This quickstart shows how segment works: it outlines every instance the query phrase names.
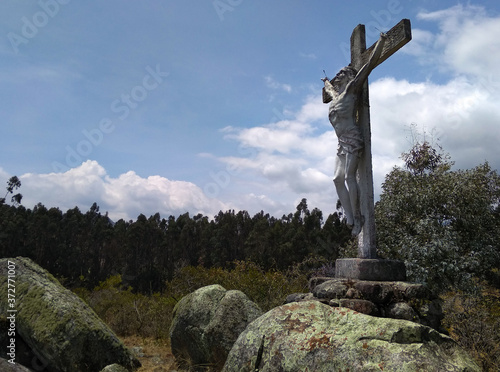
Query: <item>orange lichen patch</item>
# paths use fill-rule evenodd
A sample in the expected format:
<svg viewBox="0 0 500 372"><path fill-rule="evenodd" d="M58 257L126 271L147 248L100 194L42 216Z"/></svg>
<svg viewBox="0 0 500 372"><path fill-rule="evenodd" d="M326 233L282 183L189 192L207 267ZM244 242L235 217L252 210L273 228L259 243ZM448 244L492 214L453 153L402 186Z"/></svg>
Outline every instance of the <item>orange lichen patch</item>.
<svg viewBox="0 0 500 372"><path fill-rule="evenodd" d="M323 348L328 349L331 345L330 340L330 336L329 338L326 334L321 337L311 337L308 341L306 345L308 347L304 348L308 351L311 351L318 348Z"/></svg>
<svg viewBox="0 0 500 372"><path fill-rule="evenodd" d="M293 302L295 303L288 304L286 305L287 309L287 311L294 311L298 309L302 306L299 302Z"/></svg>
<svg viewBox="0 0 500 372"><path fill-rule="evenodd" d="M364 342L362 347L364 348L362 349L367 349L368 348L368 344L365 342Z"/></svg>
<svg viewBox="0 0 500 372"><path fill-rule="evenodd" d="M291 315L289 314L284 320L285 326L288 331L293 331L302 332L308 327L309 323L305 322L301 322L298 318L292 319Z"/></svg>

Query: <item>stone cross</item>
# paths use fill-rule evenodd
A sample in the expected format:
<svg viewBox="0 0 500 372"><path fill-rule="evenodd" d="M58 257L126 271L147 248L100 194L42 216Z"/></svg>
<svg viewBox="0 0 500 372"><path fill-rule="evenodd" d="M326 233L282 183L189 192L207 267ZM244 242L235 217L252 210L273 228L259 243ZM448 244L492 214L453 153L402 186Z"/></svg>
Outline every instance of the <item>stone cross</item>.
<svg viewBox="0 0 500 372"><path fill-rule="evenodd" d="M368 80L363 85L361 96L358 100L357 117L357 123L361 129L364 141L364 150L358 168L358 180L360 191L360 203L361 213L364 217L365 221L361 232L358 236L358 258L377 259L374 210L374 199L371 146L371 137L369 103L368 84ZM411 40L411 27L410 20L404 19L387 32L387 38L382 53L377 62L376 66L380 64ZM360 24L353 31L351 38L351 65L358 70L368 61L375 44L366 50L365 26Z"/></svg>

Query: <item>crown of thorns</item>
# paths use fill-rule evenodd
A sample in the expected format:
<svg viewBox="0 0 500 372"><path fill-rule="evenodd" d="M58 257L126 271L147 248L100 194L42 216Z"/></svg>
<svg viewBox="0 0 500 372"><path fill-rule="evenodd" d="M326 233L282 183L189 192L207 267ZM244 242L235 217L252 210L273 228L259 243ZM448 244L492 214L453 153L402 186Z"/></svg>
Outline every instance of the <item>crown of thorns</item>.
<svg viewBox="0 0 500 372"><path fill-rule="evenodd" d="M341 76L341 75L345 74L353 76L355 76L357 73L356 69L355 69L350 65L348 65L340 70L336 75L333 80L335 80Z"/></svg>

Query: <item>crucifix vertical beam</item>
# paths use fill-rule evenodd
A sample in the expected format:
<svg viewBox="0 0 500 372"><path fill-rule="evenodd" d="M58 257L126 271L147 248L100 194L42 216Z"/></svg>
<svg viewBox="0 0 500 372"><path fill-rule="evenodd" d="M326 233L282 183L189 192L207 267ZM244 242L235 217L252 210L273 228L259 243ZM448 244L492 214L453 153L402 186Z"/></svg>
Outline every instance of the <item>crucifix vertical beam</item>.
<svg viewBox="0 0 500 372"><path fill-rule="evenodd" d="M364 142L364 150L358 168L358 178L361 214L364 218L364 222L361 233L358 236L358 258L369 259L377 258L375 221L374 210L374 196L372 163L370 113L369 101L368 78L363 85L361 94L357 102L357 123L360 127ZM387 32L387 40L381 55L376 64L377 66L388 58L399 49L411 40L411 27L409 19L404 19ZM375 45L367 49L366 44L365 25L358 25L353 31L351 38L351 65L358 71L368 60Z"/></svg>
<svg viewBox="0 0 500 372"><path fill-rule="evenodd" d="M358 168L358 182L360 190L360 203L361 213L364 219L364 223L361 232L358 236L358 258L364 258L371 259L377 257L376 246L376 234L374 212L374 195L371 148L371 130L370 119L368 79L363 85L361 93L357 103L357 123L360 127L364 142L364 148ZM351 37L351 64L358 71L364 64L361 56L366 50L365 25L358 25L354 30Z"/></svg>

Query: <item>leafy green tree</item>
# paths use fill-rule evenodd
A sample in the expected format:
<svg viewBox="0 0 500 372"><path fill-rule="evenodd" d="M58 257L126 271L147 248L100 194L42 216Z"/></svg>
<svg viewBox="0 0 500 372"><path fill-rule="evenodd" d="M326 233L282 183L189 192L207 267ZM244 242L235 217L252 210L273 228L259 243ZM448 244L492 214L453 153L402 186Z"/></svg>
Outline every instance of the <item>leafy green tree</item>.
<svg viewBox="0 0 500 372"><path fill-rule="evenodd" d="M382 187L383 191L375 209L378 234L378 246L380 254L388 258L405 260L410 281L426 282L433 287L442 290L453 287L472 289L472 278L487 279L500 264L499 240L500 220L498 210L500 199L500 176L486 163L469 170L451 170L452 163L448 156L424 141L415 145L408 153L404 153L402 157L405 162L405 168L396 167L387 175Z"/></svg>

